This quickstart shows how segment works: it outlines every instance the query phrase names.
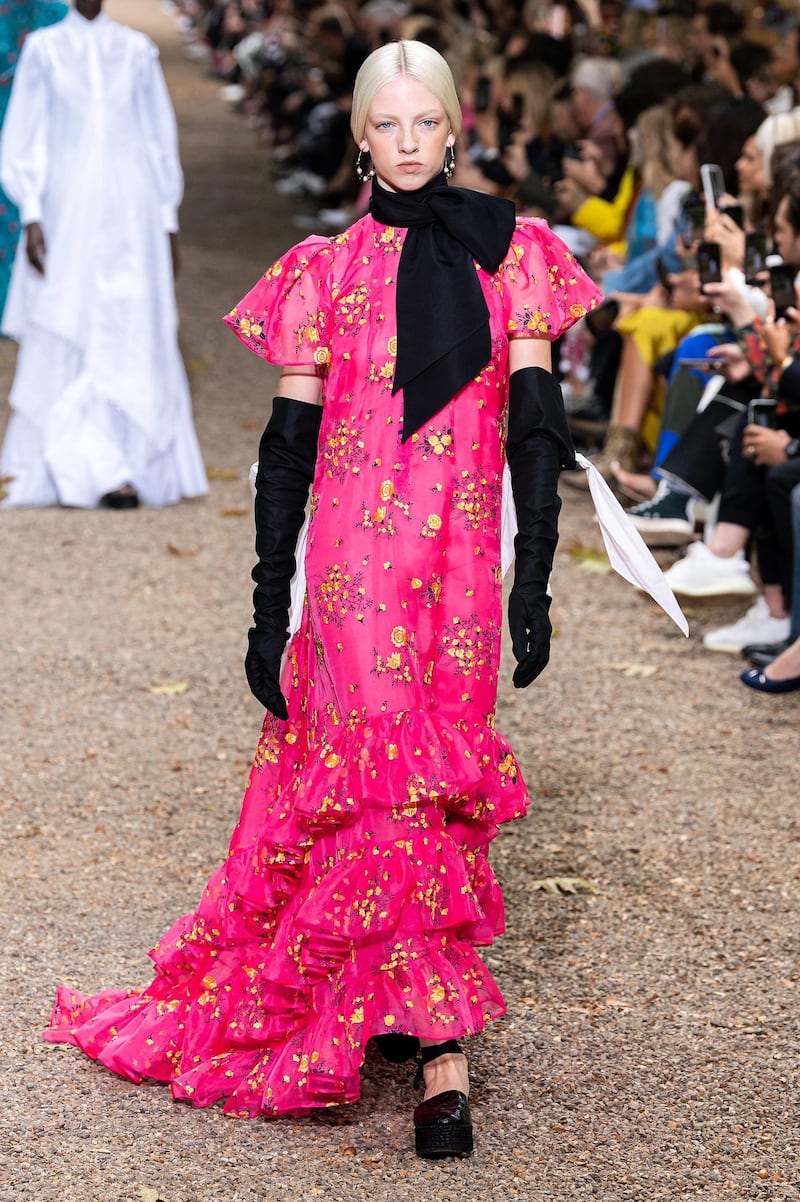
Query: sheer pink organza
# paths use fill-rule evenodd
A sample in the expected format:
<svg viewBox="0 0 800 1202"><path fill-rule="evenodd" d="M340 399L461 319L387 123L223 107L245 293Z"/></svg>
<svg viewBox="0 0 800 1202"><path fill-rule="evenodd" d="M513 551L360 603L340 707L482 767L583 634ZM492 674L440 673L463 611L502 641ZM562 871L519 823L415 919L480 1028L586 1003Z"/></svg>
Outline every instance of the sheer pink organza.
<svg viewBox="0 0 800 1202"><path fill-rule="evenodd" d="M556 336L597 303L596 289L543 222L521 221L504 264L493 277L479 273L491 315L494 355L484 371L407 443L401 444L402 394L390 395L397 342L393 288L405 231L379 226L368 216L336 239L308 238L273 266L226 319L245 345L276 364L316 364L326 369L323 418L306 555L307 594L301 626L291 641L282 681L290 712L287 724L266 715L241 813L224 865L210 878L197 909L179 920L153 948L156 977L142 992L108 990L91 998L61 987L45 1039L71 1043L126 1078L169 1081L173 1094L203 1107L224 1098L226 1112L243 1116L290 1114L357 1099L365 1042L375 1034L406 1032L437 1039L476 1033L505 1010L501 993L476 951L503 930L503 898L489 864L488 846L502 823L524 815L529 799L516 759L494 725L501 633L500 515L509 334Z"/></svg>

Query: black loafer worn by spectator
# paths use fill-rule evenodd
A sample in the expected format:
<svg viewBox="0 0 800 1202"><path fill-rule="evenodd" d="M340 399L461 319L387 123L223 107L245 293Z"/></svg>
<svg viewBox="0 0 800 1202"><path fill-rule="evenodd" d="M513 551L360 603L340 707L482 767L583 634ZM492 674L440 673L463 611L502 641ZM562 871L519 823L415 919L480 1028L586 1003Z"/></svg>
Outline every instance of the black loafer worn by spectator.
<svg viewBox="0 0 800 1202"><path fill-rule="evenodd" d="M768 665L794 641L791 637L779 642L771 644L750 644L742 648L742 657L756 667L763 667Z"/></svg>

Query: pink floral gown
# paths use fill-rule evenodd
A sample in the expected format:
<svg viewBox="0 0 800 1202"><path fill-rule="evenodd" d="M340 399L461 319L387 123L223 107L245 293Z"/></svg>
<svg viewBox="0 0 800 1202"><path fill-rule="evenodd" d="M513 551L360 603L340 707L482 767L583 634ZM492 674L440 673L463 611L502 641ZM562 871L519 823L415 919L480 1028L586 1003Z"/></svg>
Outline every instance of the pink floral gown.
<svg viewBox="0 0 800 1202"><path fill-rule="evenodd" d="M226 319L243 343L272 363L325 366L324 403L306 557L307 590L301 625L291 642L283 678L290 720L266 717L228 859L209 881L197 909L177 922L151 952L158 974L144 991L109 990L90 998L61 986L46 1039L74 1043L112 1070L134 1081L147 1077L170 1082L173 1095L203 1107L225 1097L227 1113L249 1116L287 1114L357 1099L365 1044L373 1034L407 1032L439 1040L476 1033L505 1010L500 991L475 950L504 930L503 898L488 861L488 847L500 824L524 815L529 799L517 762L494 722L501 640L500 510L508 372L508 335L529 333L553 339L597 303L598 291L543 221L520 220L505 261L494 276L477 270L490 311L493 357L482 373L404 444L400 441L403 399L391 392L397 346L395 288L405 230L380 225L369 215L336 238L310 237L276 262Z"/></svg>

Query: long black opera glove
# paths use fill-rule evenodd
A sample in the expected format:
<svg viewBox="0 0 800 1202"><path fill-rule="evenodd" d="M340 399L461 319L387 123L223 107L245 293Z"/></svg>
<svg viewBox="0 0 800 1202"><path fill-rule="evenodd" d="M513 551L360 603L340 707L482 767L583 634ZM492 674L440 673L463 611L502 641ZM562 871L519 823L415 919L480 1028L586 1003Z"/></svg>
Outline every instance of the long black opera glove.
<svg viewBox="0 0 800 1202"><path fill-rule="evenodd" d="M548 664L552 629L549 617L550 599L547 588L558 538L558 519L561 503L557 490L560 469L576 467L574 450L566 418L561 390L551 373L540 367L530 367L513 372L510 382L508 418L507 456L519 529L515 542L515 576L508 606L508 616L513 652L518 664L513 676L514 687L522 688L529 686Z"/></svg>
<svg viewBox="0 0 800 1202"><path fill-rule="evenodd" d="M279 680L281 659L288 637L291 581L295 571L295 550L314 473L322 411L321 406L278 396L274 398L272 414L260 441L255 504L256 552L259 559L251 574L256 585L254 592L254 625L248 632L248 650L245 660L246 675L252 693L276 717L285 721L288 716L286 701L281 692Z"/></svg>

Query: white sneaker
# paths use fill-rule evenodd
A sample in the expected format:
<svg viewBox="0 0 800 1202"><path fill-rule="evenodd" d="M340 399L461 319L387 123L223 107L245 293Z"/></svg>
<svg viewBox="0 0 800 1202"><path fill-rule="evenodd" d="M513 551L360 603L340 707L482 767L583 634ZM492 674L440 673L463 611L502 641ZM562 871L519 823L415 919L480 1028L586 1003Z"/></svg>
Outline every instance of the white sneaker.
<svg viewBox="0 0 800 1202"><path fill-rule="evenodd" d="M758 590L750 575L749 566L742 550L732 557L724 558L713 554L702 540L689 545L685 557L673 564L663 575L675 594L693 597L704 597L720 595L754 595Z"/></svg>
<svg viewBox="0 0 800 1202"><path fill-rule="evenodd" d="M782 642L789 637L790 627L790 618L776 618L771 616L765 600L762 595L738 622L706 633L703 637L703 644L708 650L732 653L738 653L746 646L753 644L770 644Z"/></svg>

